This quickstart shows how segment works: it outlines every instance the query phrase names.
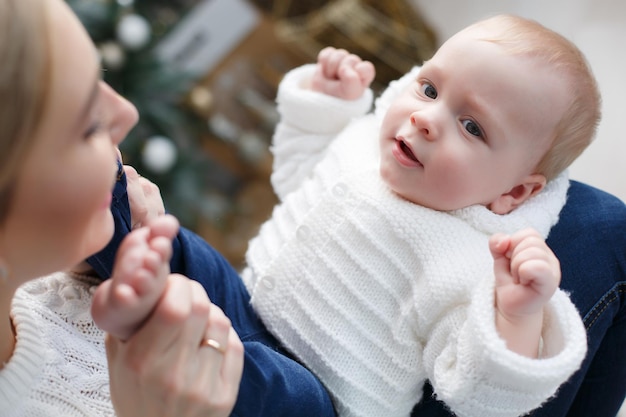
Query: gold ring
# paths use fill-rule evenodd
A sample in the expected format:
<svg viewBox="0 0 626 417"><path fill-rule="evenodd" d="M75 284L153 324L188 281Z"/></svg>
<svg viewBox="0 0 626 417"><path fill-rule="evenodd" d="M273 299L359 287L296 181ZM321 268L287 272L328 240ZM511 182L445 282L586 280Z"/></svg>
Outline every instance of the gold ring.
<svg viewBox="0 0 626 417"><path fill-rule="evenodd" d="M216 350L217 351L222 354L226 354L226 349L217 341L213 339L209 338L205 338L207 339L202 340L200 344L200 348L206 346Z"/></svg>

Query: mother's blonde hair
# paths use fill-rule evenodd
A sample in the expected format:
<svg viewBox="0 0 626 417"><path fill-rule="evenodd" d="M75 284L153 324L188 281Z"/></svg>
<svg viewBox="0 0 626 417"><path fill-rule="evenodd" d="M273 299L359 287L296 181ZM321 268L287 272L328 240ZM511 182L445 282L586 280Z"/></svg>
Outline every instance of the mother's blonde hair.
<svg viewBox="0 0 626 417"><path fill-rule="evenodd" d="M536 166L536 172L542 174L549 180L556 176L565 169L584 151L594 138L601 116L601 97L589 64L580 50L566 38L534 21L511 15L500 15L479 22L469 27L485 27L490 33L484 40L503 46L507 52L531 57L557 71L567 84L570 97L569 106L561 117L552 136L552 144Z"/></svg>
<svg viewBox="0 0 626 417"><path fill-rule="evenodd" d="M41 121L48 92L49 68L48 30L46 0L0 0L0 177L0 224L5 220L10 207L13 190L19 168L33 145L35 133Z"/></svg>

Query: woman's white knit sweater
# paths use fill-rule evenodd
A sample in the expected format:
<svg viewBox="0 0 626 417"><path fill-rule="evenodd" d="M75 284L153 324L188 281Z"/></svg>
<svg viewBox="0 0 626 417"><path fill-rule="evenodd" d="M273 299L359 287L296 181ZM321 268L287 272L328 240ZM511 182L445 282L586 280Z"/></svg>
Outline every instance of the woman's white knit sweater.
<svg viewBox="0 0 626 417"><path fill-rule="evenodd" d="M4 417L40 417L63 416L99 417L115 415L110 397L108 369L104 344L104 333L95 326L90 314L92 289L97 282L91 282L86 279L78 280L64 273L58 273L26 284L17 291L13 301L11 313L17 332L17 343L13 355L0 371L0 415Z"/></svg>
<svg viewBox="0 0 626 417"><path fill-rule="evenodd" d="M327 387L341 416L385 417L406 416L420 399L425 379L430 380L438 397L460 417L518 416L540 405L578 368L586 351L586 334L579 316L566 294L558 290L545 310L542 359L525 358L508 350L495 329L493 261L488 248L488 237L495 232L510 233L531 225L546 237L565 201L568 180L566 174L551 182L544 191L507 216L496 215L480 205L452 212L439 212L410 203L390 192L378 174L378 135L381 115L395 93L418 69L391 86L377 103L377 112L363 116L371 106L371 92L351 103L298 88L302 79L313 71L311 65L290 72L279 87L278 102L282 120L274 137L275 171L271 180L282 202L251 243L247 255L248 266L242 275L252 296L252 304L266 325Z"/></svg>

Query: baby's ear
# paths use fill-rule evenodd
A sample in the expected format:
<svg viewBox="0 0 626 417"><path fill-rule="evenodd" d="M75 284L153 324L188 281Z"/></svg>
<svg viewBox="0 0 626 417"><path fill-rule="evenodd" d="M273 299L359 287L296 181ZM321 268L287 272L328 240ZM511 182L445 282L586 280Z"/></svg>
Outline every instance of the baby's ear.
<svg viewBox="0 0 626 417"><path fill-rule="evenodd" d="M540 174L531 174L524 179L523 182L515 186L509 191L499 196L499 197L487 206L493 212L497 214L506 214L510 212L520 205L526 200L540 192L545 186L547 181L544 175Z"/></svg>

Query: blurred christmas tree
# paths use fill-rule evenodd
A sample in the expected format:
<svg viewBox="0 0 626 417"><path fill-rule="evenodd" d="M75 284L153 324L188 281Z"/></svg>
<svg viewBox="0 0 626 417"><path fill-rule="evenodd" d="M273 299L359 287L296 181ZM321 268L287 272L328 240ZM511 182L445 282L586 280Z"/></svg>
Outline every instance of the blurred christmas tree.
<svg viewBox="0 0 626 417"><path fill-rule="evenodd" d="M202 217L207 217L225 203L208 196L227 192L233 186L232 179L202 148L201 141L208 131L205 117L201 118L186 102L195 84L195 75L185 73L160 61L154 49L161 39L197 1L169 0L67 0L88 30L101 55L104 80L136 106L140 115L140 121L121 145L125 163L132 165L141 173L156 183L160 188L168 210L178 217L183 225L194 229Z"/></svg>

